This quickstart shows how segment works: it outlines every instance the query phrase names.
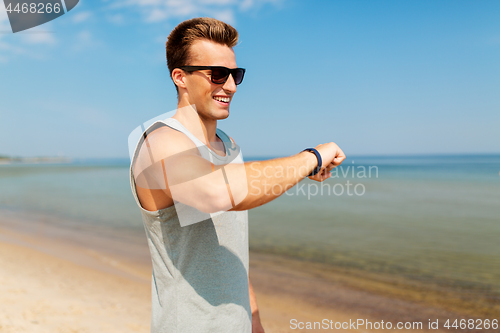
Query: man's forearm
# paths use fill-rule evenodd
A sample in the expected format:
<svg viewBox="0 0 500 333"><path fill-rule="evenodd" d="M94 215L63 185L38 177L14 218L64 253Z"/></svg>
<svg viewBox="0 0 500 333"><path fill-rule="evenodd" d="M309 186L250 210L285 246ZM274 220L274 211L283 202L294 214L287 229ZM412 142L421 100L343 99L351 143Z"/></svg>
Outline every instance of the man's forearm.
<svg viewBox="0 0 500 333"><path fill-rule="evenodd" d="M203 212L208 213L231 210L246 210L260 206L271 201L280 196L312 172L318 165L318 160L314 153L304 151L291 156L263 161L255 161L244 163L231 163L223 165L216 165L195 154L188 154L167 160L160 165L156 163L157 168L153 174L153 178L157 184L164 184L166 193L168 192L165 186L167 182L172 199L196 208ZM316 146L322 160L321 171L310 179L322 182L331 175L330 170L340 164L345 158L344 154L336 144L332 142Z"/></svg>
<svg viewBox="0 0 500 333"><path fill-rule="evenodd" d="M255 161L244 163L245 168L248 193L244 199L235 206L232 210L246 210L260 206L277 198L304 178L317 166L317 160L314 154L307 152L303 152L287 157L263 161Z"/></svg>

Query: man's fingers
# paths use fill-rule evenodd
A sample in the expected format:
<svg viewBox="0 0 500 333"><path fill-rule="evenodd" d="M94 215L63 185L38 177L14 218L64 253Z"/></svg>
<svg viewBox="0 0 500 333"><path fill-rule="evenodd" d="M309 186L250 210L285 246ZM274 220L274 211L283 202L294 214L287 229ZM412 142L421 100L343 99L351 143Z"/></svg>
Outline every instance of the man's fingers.
<svg viewBox="0 0 500 333"><path fill-rule="evenodd" d="M337 155L331 162L327 167L328 168L330 168L330 170L338 166L344 161L346 157L342 155Z"/></svg>
<svg viewBox="0 0 500 333"><path fill-rule="evenodd" d="M336 156L332 162L333 163L338 166L339 165L344 161L346 157L343 151L339 148L339 149Z"/></svg>
<svg viewBox="0 0 500 333"><path fill-rule="evenodd" d="M329 142L331 143L321 144L316 147L322 156L323 158L323 164L328 163L324 168L330 170L339 165L343 162L346 157L343 151L333 142ZM330 157L333 159L329 162ZM333 154L335 156L332 156L332 152Z"/></svg>
<svg viewBox="0 0 500 333"><path fill-rule="evenodd" d="M341 164L345 158L346 157L337 157L332 161L333 165L334 163L336 167L337 166Z"/></svg>

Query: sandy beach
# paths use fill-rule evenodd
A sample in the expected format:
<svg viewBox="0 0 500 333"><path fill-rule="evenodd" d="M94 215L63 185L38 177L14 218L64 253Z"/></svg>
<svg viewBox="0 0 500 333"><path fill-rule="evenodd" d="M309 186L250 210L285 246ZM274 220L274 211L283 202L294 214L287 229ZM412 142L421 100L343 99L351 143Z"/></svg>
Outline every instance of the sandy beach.
<svg viewBox="0 0 500 333"><path fill-rule="evenodd" d="M0 314L0 331L8 333L27 332L39 333L94 332L147 332L149 328L149 285L145 282L139 282L84 266L25 247L0 242L2 275L0 273L0 303L2 307Z"/></svg>
<svg viewBox="0 0 500 333"><path fill-rule="evenodd" d="M22 220L14 215L0 218L0 332L6 333L103 332L149 332L150 310L150 265L148 260L146 242L130 243L138 257L130 258L100 246L100 242L106 243L106 234L97 235L84 230L67 232L60 231L58 235L54 226L38 221L35 228L30 230L23 226ZM402 300L380 292L362 290L352 283L356 278L351 275L324 270L323 266L265 254L251 253L250 276L257 295L263 324L267 332L308 332L335 331L334 326L330 329L307 329L307 323L330 321L330 325L361 320L397 324L397 322L422 322L422 329L403 329L402 331L428 331L428 320L459 318L457 314L414 301ZM354 329L350 326L349 331L368 332L381 330L364 326Z"/></svg>

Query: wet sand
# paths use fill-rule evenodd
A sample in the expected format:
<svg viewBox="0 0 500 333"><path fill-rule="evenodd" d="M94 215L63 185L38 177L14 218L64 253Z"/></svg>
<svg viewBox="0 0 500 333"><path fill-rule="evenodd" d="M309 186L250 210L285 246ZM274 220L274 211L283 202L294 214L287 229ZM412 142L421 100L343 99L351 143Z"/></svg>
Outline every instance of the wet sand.
<svg viewBox="0 0 500 333"><path fill-rule="evenodd" d="M110 333L149 332L150 312L150 275L151 269L145 239L132 237L125 243L103 231L97 234L84 229L65 231L49 222L37 221L34 228L26 228L25 221L16 215L0 216L0 332L6 333L105 332ZM415 301L403 300L378 292L362 290L357 283L349 283L358 278L343 273L327 271L320 265L265 254L251 253L250 264L250 276L256 292L263 324L267 332L312 332L339 331L334 328L335 322L346 323L361 320L372 321L373 329L363 325L347 330L363 332L380 331L375 325L389 321L395 326L398 321L422 322L422 329L404 329L400 331L428 331L428 320L440 319L440 327L444 318L461 318L456 314ZM333 329L299 329L308 323L321 322L324 326L325 320L331 324ZM115 248L125 244L135 255L129 256Z"/></svg>

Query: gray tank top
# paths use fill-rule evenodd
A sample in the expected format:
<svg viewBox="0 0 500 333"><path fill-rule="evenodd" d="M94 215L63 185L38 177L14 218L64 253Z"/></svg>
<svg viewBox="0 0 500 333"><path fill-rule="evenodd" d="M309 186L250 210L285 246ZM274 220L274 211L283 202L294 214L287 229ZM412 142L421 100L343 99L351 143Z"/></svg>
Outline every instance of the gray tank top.
<svg viewBox="0 0 500 333"><path fill-rule="evenodd" d="M175 205L156 211L147 211L140 205L133 175L133 166L139 150L144 140L143 135L136 147L130 170L130 178L133 195L141 211L151 255L153 268L152 285L152 309L151 332L158 333L236 333L251 333L251 314L249 298L248 267L248 211L231 211L214 214L203 221L185 226L181 226L177 212L179 206ZM146 134L162 126L168 126L185 134L196 144L202 156L218 166L234 159L235 154L242 154L239 149L222 130L217 129L216 133L224 144L226 156L222 157L211 150L193 135L177 120L171 118L154 123L147 129ZM186 205L183 214L191 214Z"/></svg>

